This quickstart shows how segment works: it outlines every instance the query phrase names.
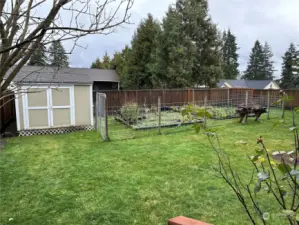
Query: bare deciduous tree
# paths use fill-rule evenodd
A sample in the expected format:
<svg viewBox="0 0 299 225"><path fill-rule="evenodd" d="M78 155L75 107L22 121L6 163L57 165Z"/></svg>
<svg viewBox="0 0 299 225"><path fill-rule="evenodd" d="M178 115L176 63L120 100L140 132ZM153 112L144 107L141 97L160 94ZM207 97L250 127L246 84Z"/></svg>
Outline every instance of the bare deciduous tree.
<svg viewBox="0 0 299 225"><path fill-rule="evenodd" d="M78 39L89 34L108 34L114 31L114 28L128 22L130 17L129 10L131 9L134 0L35 0L0 0L0 99L4 96L7 89L11 82L19 71L24 66L39 44L47 44L57 40L63 41L67 40L72 41L73 47L70 52L71 53L77 44Z"/></svg>

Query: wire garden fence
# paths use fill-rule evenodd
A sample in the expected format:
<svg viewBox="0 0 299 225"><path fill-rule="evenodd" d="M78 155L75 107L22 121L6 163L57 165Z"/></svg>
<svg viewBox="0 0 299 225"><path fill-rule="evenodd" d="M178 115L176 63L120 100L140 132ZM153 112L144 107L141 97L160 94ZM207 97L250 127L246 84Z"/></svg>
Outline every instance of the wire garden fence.
<svg viewBox="0 0 299 225"><path fill-rule="evenodd" d="M107 105L106 98L106 94L102 93L97 93L96 95L95 114L95 125L96 129L100 134L100 135L104 141L108 140L108 116L106 107Z"/></svg>
<svg viewBox="0 0 299 225"><path fill-rule="evenodd" d="M258 95L254 96L250 91L231 93L229 98L218 98L208 99L207 94L202 100L187 102L188 101L179 102L173 101L169 103L163 102L161 96L156 96L148 101L145 97L142 103L132 100L124 102L122 105L117 106L108 103L106 95L102 93L97 93L96 102L96 126L98 131L104 140L108 140L108 137L112 139L128 139L160 134L169 134L177 132L182 132L192 128L192 124L205 122L205 118L199 118L195 116L187 119L182 116L182 110L191 104L195 107L202 108L209 111L212 117L208 119L209 126L216 126L224 120L232 120L240 117L236 112L236 106L241 105L267 107L267 118L280 118L282 114L282 104L273 104L281 97L278 95L271 95L271 93L266 95Z"/></svg>

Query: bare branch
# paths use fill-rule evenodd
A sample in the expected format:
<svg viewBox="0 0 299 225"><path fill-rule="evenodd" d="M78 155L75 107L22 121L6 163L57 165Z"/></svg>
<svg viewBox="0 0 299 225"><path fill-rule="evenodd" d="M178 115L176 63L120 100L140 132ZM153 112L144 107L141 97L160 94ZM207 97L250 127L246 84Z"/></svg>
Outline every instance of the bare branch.
<svg viewBox="0 0 299 225"><path fill-rule="evenodd" d="M29 0L28 5L28 9L30 9L30 10L27 10L26 16L26 20L24 24L23 32L20 36L19 41L23 41L28 30L28 25L29 23L31 10L33 2L33 0Z"/></svg>
<svg viewBox="0 0 299 225"><path fill-rule="evenodd" d="M54 0L52 5L46 14L42 17L35 15L34 11L42 8L47 1L43 0L36 1L32 0L19 0L17 1L0 1L0 61L1 65L0 70L0 96L6 89L19 71L25 64L32 54L34 50L40 43L47 44L57 40L62 41L73 40L73 46L70 51L71 54L76 46L81 46L78 42L80 38L90 34L97 34L106 35L112 33L116 27L129 23L130 16L129 11L131 8L134 0L105 0L101 1L97 0ZM9 70L12 66L13 70Z"/></svg>
<svg viewBox="0 0 299 225"><path fill-rule="evenodd" d="M4 0L0 1L0 18L2 15L3 9L5 5L6 1L7 0Z"/></svg>

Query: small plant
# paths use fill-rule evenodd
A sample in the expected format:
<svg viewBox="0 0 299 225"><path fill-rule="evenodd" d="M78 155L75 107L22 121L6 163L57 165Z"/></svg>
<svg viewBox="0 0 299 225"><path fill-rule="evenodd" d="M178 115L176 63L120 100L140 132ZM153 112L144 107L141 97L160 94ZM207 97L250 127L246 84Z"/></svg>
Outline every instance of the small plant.
<svg viewBox="0 0 299 225"><path fill-rule="evenodd" d="M124 120L130 124L136 124L138 120L139 112L139 108L137 103L135 102L131 102L122 106L120 112L121 110L121 116Z"/></svg>
<svg viewBox="0 0 299 225"><path fill-rule="evenodd" d="M213 116L213 118L218 119L226 119L231 117L235 115L235 110L234 108L226 107L216 107L210 106L206 108L208 109L206 110L210 110L209 111Z"/></svg>
<svg viewBox="0 0 299 225"><path fill-rule="evenodd" d="M212 116L211 112L205 108L203 107L199 107L195 105L190 104L190 105L184 107L181 111L182 117L186 118L191 121L198 118L202 118L204 119L203 126L206 127L207 123L207 118L211 118ZM197 130L199 130L202 125L197 123L196 123L192 126Z"/></svg>

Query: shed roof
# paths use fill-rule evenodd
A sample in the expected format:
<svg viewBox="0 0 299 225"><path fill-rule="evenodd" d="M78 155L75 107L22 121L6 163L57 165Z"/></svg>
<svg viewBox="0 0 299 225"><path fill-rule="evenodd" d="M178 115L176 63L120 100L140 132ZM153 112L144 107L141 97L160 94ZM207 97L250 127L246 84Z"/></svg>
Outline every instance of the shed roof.
<svg viewBox="0 0 299 225"><path fill-rule="evenodd" d="M25 66L24 66L16 76L13 81L16 83L63 83L86 84L91 84L98 81L105 82L119 82L119 76L115 70L96 69L82 68L62 68L58 69L54 67Z"/></svg>
<svg viewBox="0 0 299 225"><path fill-rule="evenodd" d="M219 87L221 87L223 86L225 82L229 84L233 87L238 88L249 88L258 89L262 89L266 88L266 86L272 82L274 82L271 80L220 80L218 84Z"/></svg>

